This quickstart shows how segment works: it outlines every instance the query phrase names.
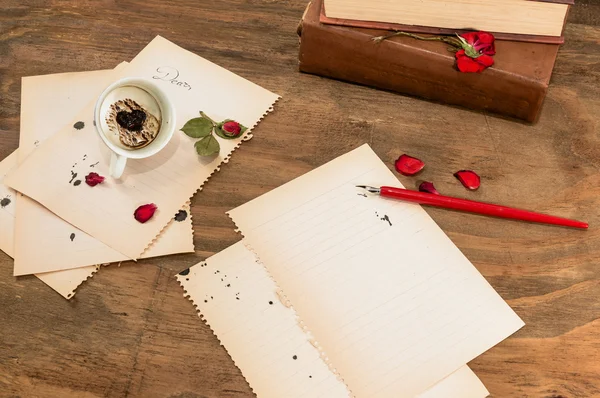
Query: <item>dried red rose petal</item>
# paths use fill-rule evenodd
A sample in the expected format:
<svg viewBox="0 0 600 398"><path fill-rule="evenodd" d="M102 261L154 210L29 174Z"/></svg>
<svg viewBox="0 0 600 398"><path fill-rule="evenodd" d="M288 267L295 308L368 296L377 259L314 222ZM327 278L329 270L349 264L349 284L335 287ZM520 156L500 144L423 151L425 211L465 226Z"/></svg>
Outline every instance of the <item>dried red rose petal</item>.
<svg viewBox="0 0 600 398"><path fill-rule="evenodd" d="M135 218L138 222L143 223L147 222L148 220L152 218L154 214L157 209L157 206L153 203L149 203L151 204L147 204L140 206L135 210L134 215Z"/></svg>
<svg viewBox="0 0 600 398"><path fill-rule="evenodd" d="M419 159L410 156L403 153L395 162L395 169L400 173L407 176L411 176L416 174L422 170L425 166L424 162Z"/></svg>
<svg viewBox="0 0 600 398"><path fill-rule="evenodd" d="M90 172L89 174L85 176L85 180L86 184L92 187L102 183L105 179L104 177L94 172Z"/></svg>
<svg viewBox="0 0 600 398"><path fill-rule="evenodd" d="M435 194L439 195L439 193L434 186L435 185L431 182L424 181L418 186L419 191L428 193Z"/></svg>
<svg viewBox="0 0 600 398"><path fill-rule="evenodd" d="M453 175L462 183L462 185L466 188L470 190L477 190L480 185L480 177L474 172L470 170L460 170Z"/></svg>

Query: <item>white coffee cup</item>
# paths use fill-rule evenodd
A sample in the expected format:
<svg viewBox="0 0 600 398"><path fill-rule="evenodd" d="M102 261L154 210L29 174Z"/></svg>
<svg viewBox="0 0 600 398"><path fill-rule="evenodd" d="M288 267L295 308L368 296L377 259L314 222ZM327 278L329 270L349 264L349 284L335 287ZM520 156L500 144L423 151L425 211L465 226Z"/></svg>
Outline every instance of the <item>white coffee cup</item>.
<svg viewBox="0 0 600 398"><path fill-rule="evenodd" d="M175 108L167 96L157 85L150 81L142 78L124 78L112 84L104 90L97 100L94 111L94 118L96 130L103 141L111 151L110 174L113 178L120 178L124 171L127 159L142 159L156 154L167 145L175 130ZM143 108L161 120L157 136L147 145L138 149L127 147L120 143L118 137L118 132L110 129L107 122L108 115L112 104L124 99L130 99L136 102Z"/></svg>

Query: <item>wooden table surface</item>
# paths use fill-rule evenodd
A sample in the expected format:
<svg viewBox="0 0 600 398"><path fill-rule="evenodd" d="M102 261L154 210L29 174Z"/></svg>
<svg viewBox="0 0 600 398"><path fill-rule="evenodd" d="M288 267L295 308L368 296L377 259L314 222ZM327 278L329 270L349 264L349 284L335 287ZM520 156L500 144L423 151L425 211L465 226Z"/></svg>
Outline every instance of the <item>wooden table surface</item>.
<svg viewBox="0 0 600 398"><path fill-rule="evenodd" d="M509 339L469 363L495 397L600 397L600 154L600 0L582 1L573 8L540 121L533 125L298 73L296 28L307 0L216 0L208 2L152 0L92 1L42 0L3 0L0 9L0 160L18 147L21 76L111 68L135 55L158 34L282 96L274 112L255 129L255 138L243 146L193 200L195 254L178 255L104 267L68 302L33 276L12 277L13 260L0 251L0 397L252 397L252 390L209 328L200 320L173 275L241 239L225 212L298 176L367 141L390 168L395 158L405 152L424 159L428 165L420 178L431 180L446 194L496 202L590 221L589 232L485 218L433 209L426 210L527 324ZM464 168L477 170L482 177L482 188L473 194L462 189L451 173ZM406 186L414 187L415 179L399 177Z"/></svg>

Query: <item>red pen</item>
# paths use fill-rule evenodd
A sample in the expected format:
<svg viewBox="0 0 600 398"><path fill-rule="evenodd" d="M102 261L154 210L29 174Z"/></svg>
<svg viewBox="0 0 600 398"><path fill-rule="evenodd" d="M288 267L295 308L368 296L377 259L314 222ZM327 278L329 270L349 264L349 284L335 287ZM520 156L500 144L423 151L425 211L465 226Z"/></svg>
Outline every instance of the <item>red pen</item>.
<svg viewBox="0 0 600 398"><path fill-rule="evenodd" d="M410 190L399 188L384 186L378 188L367 186L357 185L357 187L365 189L371 193L378 194L382 196L421 204L479 214L487 215L496 217L520 220L524 221L557 225L584 229L588 229L588 223L519 209L504 206L481 202Z"/></svg>

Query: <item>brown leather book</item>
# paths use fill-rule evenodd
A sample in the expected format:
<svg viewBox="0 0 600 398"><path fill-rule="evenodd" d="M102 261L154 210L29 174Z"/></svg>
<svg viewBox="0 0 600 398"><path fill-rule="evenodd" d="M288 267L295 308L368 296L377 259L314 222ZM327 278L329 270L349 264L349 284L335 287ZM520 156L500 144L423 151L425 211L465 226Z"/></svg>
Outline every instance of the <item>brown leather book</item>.
<svg viewBox="0 0 600 398"><path fill-rule="evenodd" d="M484 110L532 122L537 120L547 90L559 45L508 41L496 41L495 65L480 73L461 73L456 69L454 54L448 51L446 44L438 42L426 42L407 37L395 37L376 44L371 38L390 32L375 30L322 24L319 19L322 0L313 0L307 8L297 31L300 37L299 66L300 71L415 96L431 100L478 110Z"/></svg>

